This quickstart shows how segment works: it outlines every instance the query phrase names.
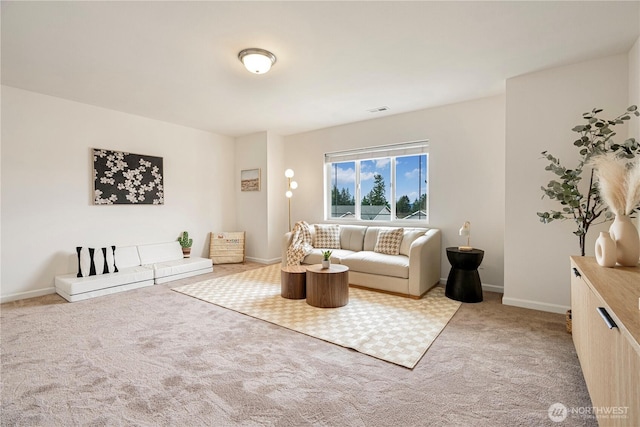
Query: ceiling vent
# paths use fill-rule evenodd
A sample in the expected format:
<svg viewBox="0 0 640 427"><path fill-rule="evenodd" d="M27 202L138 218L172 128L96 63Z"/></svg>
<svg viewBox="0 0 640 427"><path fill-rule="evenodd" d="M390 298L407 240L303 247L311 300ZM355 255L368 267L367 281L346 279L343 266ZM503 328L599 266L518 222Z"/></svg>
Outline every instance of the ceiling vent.
<svg viewBox="0 0 640 427"><path fill-rule="evenodd" d="M380 106L382 107L379 107L367 110L368 112L373 113L381 112L389 110L389 107L385 106Z"/></svg>

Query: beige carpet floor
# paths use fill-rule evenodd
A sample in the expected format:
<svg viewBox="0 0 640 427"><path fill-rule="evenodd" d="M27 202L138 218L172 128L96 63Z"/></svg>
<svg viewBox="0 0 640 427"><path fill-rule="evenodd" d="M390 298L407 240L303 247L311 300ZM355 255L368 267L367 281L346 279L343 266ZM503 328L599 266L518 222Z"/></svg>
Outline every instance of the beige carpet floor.
<svg viewBox="0 0 640 427"><path fill-rule="evenodd" d="M591 405L570 335L565 331L564 316L501 305L501 294L485 292L483 303L463 304L414 369L408 369L174 292L169 289L262 265L248 263L244 265L216 265L212 274L70 304L54 294L0 305L0 421L3 426L387 426L597 426L595 419L575 413L559 424L548 419L548 408L557 401L570 408L583 408Z"/></svg>
<svg viewBox="0 0 640 427"><path fill-rule="evenodd" d="M276 264L266 267L174 288L173 290L286 328L364 353L377 358L409 368L413 368L462 304L445 297L443 287L434 287L424 298L417 300L360 289L351 288L349 292L349 302L346 306L328 309L312 307L303 300L294 300L281 298L280 265Z"/></svg>

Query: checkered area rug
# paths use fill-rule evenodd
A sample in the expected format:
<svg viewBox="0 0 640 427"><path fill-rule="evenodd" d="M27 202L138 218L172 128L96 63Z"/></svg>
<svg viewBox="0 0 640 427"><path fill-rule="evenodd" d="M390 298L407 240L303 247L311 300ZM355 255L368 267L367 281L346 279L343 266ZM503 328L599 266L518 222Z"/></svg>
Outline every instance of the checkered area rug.
<svg viewBox="0 0 640 427"><path fill-rule="evenodd" d="M339 308L318 308L308 305L304 299L298 301L280 297L280 263L266 267L174 288L178 292L317 338L408 368L413 368L418 362L461 305L460 303L446 298L442 287L434 287L423 299L417 300L354 288L349 289L349 304Z"/></svg>

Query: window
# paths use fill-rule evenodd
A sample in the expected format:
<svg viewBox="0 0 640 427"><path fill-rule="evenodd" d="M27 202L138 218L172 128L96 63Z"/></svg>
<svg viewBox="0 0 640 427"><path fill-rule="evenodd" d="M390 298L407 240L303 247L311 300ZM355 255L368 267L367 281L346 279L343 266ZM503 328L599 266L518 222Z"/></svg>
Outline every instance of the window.
<svg viewBox="0 0 640 427"><path fill-rule="evenodd" d="M426 141L325 154L327 193L327 219L343 219L367 221L426 221L428 217L428 154Z"/></svg>
<svg viewBox="0 0 640 427"><path fill-rule="evenodd" d="M331 209L330 218L355 218L355 195L356 181L355 162L341 162L330 164L331 180L331 192L330 203Z"/></svg>
<svg viewBox="0 0 640 427"><path fill-rule="evenodd" d="M397 157L395 161L396 181L396 202L395 206L396 218L400 219L427 220L427 164L428 154Z"/></svg>

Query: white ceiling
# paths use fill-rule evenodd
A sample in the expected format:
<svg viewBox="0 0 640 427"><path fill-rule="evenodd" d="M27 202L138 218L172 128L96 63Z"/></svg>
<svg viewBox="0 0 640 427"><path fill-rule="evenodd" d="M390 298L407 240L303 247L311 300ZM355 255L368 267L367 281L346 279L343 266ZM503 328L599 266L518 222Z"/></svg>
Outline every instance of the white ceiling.
<svg viewBox="0 0 640 427"><path fill-rule="evenodd" d="M530 72L600 56L627 52L640 34L640 2L394 2L70 2L1 2L2 84L232 136L268 130L284 135L502 93L507 78ZM255 76L246 71L236 57L240 49L257 46L271 51L279 58L269 74ZM372 114L366 110L387 105L391 110Z"/></svg>

